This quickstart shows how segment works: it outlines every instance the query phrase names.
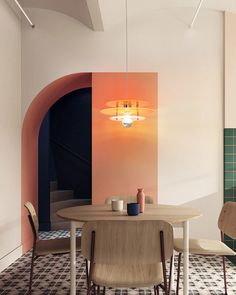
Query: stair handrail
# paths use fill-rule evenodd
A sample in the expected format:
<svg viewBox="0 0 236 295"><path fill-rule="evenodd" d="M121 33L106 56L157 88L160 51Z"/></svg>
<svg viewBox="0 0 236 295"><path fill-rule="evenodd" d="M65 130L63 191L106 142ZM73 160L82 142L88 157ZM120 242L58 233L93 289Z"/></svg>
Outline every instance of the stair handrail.
<svg viewBox="0 0 236 295"><path fill-rule="evenodd" d="M50 141L57 145L71 154L77 158L78 158L85 163L90 166L91 165L90 161L89 161L85 158L81 156L77 153L71 150L70 148L63 144L58 142L54 139L50 139Z"/></svg>

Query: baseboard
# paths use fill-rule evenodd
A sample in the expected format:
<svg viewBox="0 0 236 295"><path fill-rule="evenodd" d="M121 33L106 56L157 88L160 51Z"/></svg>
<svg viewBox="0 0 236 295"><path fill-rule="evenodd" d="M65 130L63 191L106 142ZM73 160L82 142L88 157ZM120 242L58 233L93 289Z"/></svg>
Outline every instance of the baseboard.
<svg viewBox="0 0 236 295"><path fill-rule="evenodd" d="M18 247L0 259L0 272L1 272L5 269L11 264L16 261L16 260L22 256L22 246L20 246Z"/></svg>

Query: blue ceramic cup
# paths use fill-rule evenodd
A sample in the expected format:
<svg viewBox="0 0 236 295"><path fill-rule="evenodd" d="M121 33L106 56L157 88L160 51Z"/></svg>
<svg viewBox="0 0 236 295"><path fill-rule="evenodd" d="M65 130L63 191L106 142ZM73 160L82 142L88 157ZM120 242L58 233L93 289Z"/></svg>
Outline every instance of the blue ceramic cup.
<svg viewBox="0 0 236 295"><path fill-rule="evenodd" d="M140 212L140 204L138 203L128 203L127 206L127 212L129 216L135 216L139 214Z"/></svg>

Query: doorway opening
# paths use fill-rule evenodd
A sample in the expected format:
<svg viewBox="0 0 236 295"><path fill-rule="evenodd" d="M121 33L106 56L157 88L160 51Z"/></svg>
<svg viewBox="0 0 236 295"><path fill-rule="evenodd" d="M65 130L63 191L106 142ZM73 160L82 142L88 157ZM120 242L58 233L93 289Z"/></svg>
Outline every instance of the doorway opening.
<svg viewBox="0 0 236 295"><path fill-rule="evenodd" d="M91 164L92 144L92 97L91 88L90 88L79 89L69 93L61 98L49 109L42 122L39 133L38 156L39 163L38 168L38 199L38 205L39 225L41 231L54 230L69 229L70 223L57 216L56 212L61 209L69 207L85 205L91 204L92 170Z"/></svg>
<svg viewBox="0 0 236 295"><path fill-rule="evenodd" d="M32 246L32 242L33 238L32 233L28 219L28 215L27 211L24 207L25 201L30 201L37 210L38 206L38 190L39 186L38 181L38 139L40 127L45 116L51 107L61 98L67 94L80 89L88 88L92 86L92 73L75 73L60 78L52 82L45 87L38 93L29 106L25 115L22 128L22 206L22 219L21 223L22 235L22 243L23 253L30 249Z"/></svg>

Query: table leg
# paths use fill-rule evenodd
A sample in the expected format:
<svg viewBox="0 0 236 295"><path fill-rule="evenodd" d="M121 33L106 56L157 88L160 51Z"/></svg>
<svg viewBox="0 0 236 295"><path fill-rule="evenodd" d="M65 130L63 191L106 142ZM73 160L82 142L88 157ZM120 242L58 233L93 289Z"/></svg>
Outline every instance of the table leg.
<svg viewBox="0 0 236 295"><path fill-rule="evenodd" d="M183 293L184 295L188 295L189 293L189 221L185 221L183 224L183 231L184 247L184 251L183 272Z"/></svg>
<svg viewBox="0 0 236 295"><path fill-rule="evenodd" d="M175 270L174 263L175 257L175 253L173 250L173 262L171 274L170 290L170 291L174 289L174 280Z"/></svg>
<svg viewBox="0 0 236 295"><path fill-rule="evenodd" d="M73 221L71 221L70 239L70 261L71 265L70 268L70 272L71 286L70 295L76 295L76 223Z"/></svg>

